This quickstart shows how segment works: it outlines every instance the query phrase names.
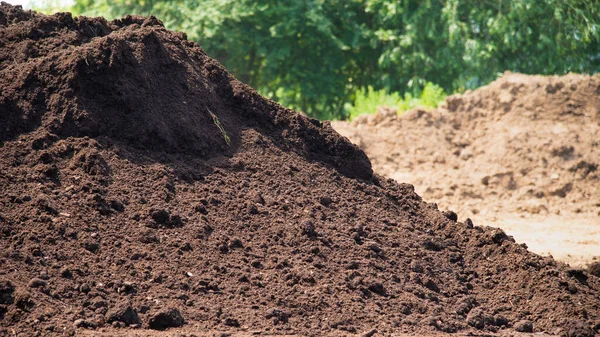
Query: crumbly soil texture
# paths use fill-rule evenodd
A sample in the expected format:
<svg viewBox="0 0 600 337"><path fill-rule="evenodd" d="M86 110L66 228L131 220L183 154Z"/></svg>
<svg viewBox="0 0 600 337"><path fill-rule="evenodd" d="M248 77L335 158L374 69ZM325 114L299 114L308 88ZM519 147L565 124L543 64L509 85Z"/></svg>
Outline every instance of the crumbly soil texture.
<svg viewBox="0 0 600 337"><path fill-rule="evenodd" d="M388 335L393 333L538 332L591 336L600 328L600 280L595 276L531 252L498 229L457 222L455 213L438 211L436 205L424 202L411 186L375 175L365 154L327 124L300 115L258 95L253 89L239 82L183 34L167 31L155 17L129 17L109 22L101 18L74 17L64 13L46 16L2 3L0 13L0 335L40 336L86 334L91 331L138 334L139 329L213 331L236 333L306 335Z"/></svg>
<svg viewBox="0 0 600 337"><path fill-rule="evenodd" d="M376 172L399 181L413 184L418 194L426 200L437 203L441 209L451 209L458 213L460 219L471 218L477 223L492 223L505 229L540 253L552 253L554 257L576 265L585 265L600 256L600 75L533 76L514 73L507 73L498 80L475 91L449 97L437 110L414 109L398 116L393 109L381 107L377 114L361 116L351 123L335 121L334 128L360 146L368 155Z"/></svg>

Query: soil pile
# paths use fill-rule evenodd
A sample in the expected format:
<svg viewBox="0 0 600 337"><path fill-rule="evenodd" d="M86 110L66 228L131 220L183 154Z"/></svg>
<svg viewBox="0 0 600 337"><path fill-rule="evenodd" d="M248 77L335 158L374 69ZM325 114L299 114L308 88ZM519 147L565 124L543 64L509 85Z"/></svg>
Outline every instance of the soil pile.
<svg viewBox="0 0 600 337"><path fill-rule="evenodd" d="M534 222L548 220L549 226L531 229L552 231L551 225L555 223L558 231L569 232L575 229L575 224L582 224L579 238L568 238L582 245L572 247L574 256L580 250L590 249L590 254L600 255L600 120L600 75L532 76L508 73L498 80L473 92L448 97L444 105L435 110L415 109L397 117L394 110L381 108L379 114L359 117L351 124L336 121L334 127L361 147L369 156L376 172L403 182L411 183L425 200L434 201L442 208L455 210L462 219L470 217L481 222L497 221L498 226L504 226L503 219L509 214L520 215ZM507 224L518 230L527 224Z"/></svg>
<svg viewBox="0 0 600 337"><path fill-rule="evenodd" d="M237 81L182 34L168 32L156 18L131 17L109 22L102 19L73 18L68 14L44 16L4 4L0 8L0 147L0 334L32 335L75 334L78 330L96 329L118 334L117 329L179 329L183 331L221 331L307 335L446 331L545 331L591 335L600 327L599 278L529 252L498 229L473 227L471 222L459 223L453 213L441 214L435 205L424 203L411 186L373 175L366 155L327 125L297 114L259 96L255 91Z"/></svg>

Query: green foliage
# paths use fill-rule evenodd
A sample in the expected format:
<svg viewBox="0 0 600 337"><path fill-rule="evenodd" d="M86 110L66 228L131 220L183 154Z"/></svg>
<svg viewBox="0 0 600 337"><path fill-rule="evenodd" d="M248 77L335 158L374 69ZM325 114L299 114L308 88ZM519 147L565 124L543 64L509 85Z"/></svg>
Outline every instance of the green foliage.
<svg viewBox="0 0 600 337"><path fill-rule="evenodd" d="M423 89L418 95L414 96L410 93L406 93L404 99L399 103L398 108L400 112L401 112L417 107L432 108L436 108L440 103L444 101L447 95L443 89L439 86L430 82L427 82Z"/></svg>
<svg viewBox="0 0 600 337"><path fill-rule="evenodd" d="M41 0L35 1L31 1L35 7L35 11L36 10L43 13L52 14L58 12L64 12L72 10L65 2L64 0Z"/></svg>
<svg viewBox="0 0 600 337"><path fill-rule="evenodd" d="M397 93L389 94L386 89L374 90L372 86L368 86L366 90L363 87L356 92L355 97L354 104L348 107L348 114L350 119L352 119L359 115L366 114L371 114L376 112L378 106L399 107L403 102L402 97Z"/></svg>
<svg viewBox="0 0 600 337"><path fill-rule="evenodd" d="M371 114L376 112L378 106L386 106L398 109L400 113L416 107L432 108L436 108L440 103L444 101L446 94L441 87L430 82L428 82L420 93L414 95L410 93L406 93L403 98L397 93L388 93L386 89L374 90L372 86L368 86L367 91L363 88L358 90L355 94L354 104L347 106L348 115L351 120L359 115L366 114Z"/></svg>
<svg viewBox="0 0 600 337"><path fill-rule="evenodd" d="M354 93L372 86L375 93L383 89L389 92L420 92L428 82L438 83L446 92L455 92L460 88L471 89L487 83L506 71L542 74L562 74L568 72L594 73L600 71L600 4L598 0L293 0L162 0L76 0L71 10L78 14L97 15L113 18L129 14L153 14L161 19L168 28L186 32L191 39L200 43L208 54L222 62L236 77L256 88L263 94L284 104L320 118L346 117L345 103L354 101Z"/></svg>

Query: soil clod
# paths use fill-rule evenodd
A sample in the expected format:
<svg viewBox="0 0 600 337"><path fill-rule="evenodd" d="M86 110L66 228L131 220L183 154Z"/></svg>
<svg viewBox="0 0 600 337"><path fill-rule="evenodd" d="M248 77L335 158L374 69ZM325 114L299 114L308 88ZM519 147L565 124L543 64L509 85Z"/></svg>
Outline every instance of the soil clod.
<svg viewBox="0 0 600 337"><path fill-rule="evenodd" d="M514 325L514 329L518 332L524 332L529 333L533 332L533 324L531 321L527 320L523 320L516 322Z"/></svg>
<svg viewBox="0 0 600 337"><path fill-rule="evenodd" d="M592 275L600 278L600 262L592 262L588 267L588 273Z"/></svg>
<svg viewBox="0 0 600 337"><path fill-rule="evenodd" d="M107 311L105 318L106 322L111 323L117 321L121 322L127 325L141 324L142 322L137 313L133 308L130 302L126 301L118 303Z"/></svg>
<svg viewBox="0 0 600 337"><path fill-rule="evenodd" d="M48 284L47 283L46 281L39 278L33 278L28 282L28 286L31 288L37 288L44 287Z"/></svg>
<svg viewBox="0 0 600 337"><path fill-rule="evenodd" d="M160 330L164 330L175 327L180 327L184 325L184 318L177 309L173 308L167 308L169 309L164 309L155 313L149 318L148 325L149 329Z"/></svg>

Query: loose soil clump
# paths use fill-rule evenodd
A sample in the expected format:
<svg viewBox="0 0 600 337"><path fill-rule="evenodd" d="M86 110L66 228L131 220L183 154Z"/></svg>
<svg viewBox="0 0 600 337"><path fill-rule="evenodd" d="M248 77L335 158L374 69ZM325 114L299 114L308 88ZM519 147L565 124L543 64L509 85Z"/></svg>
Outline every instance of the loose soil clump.
<svg viewBox="0 0 600 337"><path fill-rule="evenodd" d="M455 221L422 200L411 187L373 174L366 155L327 125L279 106L236 80L183 34L167 31L157 19L131 16L116 21L59 14L45 16L2 3L0 9L0 253L0 335L74 335L87 328L112 333L140 328L243 332L252 331L261 334L387 334L401 332L511 331L523 321L531 321L532 331L594 331L600 318L600 279L532 253L499 230Z"/></svg>

